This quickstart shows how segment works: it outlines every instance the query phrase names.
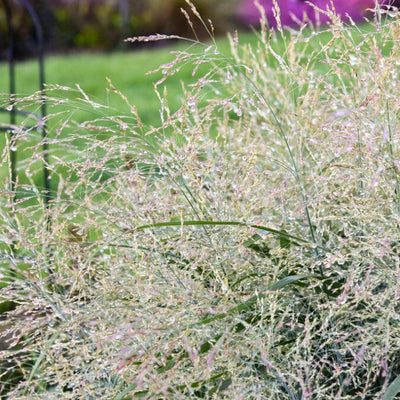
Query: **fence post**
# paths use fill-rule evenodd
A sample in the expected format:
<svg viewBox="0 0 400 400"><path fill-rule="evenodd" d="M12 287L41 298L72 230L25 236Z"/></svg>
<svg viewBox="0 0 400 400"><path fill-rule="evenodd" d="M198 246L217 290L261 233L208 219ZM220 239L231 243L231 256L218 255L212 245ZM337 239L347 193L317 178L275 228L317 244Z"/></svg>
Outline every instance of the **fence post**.
<svg viewBox="0 0 400 400"><path fill-rule="evenodd" d="M51 195L49 166L48 155L47 131L46 124L46 103L44 83L45 82L44 69L44 48L43 31L37 14L31 5L28 0L20 0L29 14L34 25L36 35L38 52L39 80L39 86L41 94L41 113L43 148L43 162L44 166L43 170L44 180L44 200L46 209L49 209L49 202Z"/></svg>
<svg viewBox="0 0 400 400"><path fill-rule="evenodd" d="M10 5L8 0L2 0L4 7L6 19L7 27L7 31L9 47L9 57L8 61L9 67L9 101L10 125L14 126L16 122L16 115L14 106L15 98L15 69L14 54L15 50L14 39L14 33L12 21L12 14ZM11 193L14 193L16 177L16 151L12 151L12 146L10 146L9 152L10 168L11 172L10 183L10 189ZM11 129L10 134L10 138L12 142L13 131Z"/></svg>
<svg viewBox="0 0 400 400"><path fill-rule="evenodd" d="M41 106L38 120L42 135L43 167L43 197L46 210L49 208L49 202L51 198L50 176L47 135L46 118L46 103L44 83L45 82L44 69L44 44L42 28L37 14L31 5L28 0L18 0L28 13L32 21L34 27L37 44L37 54L39 73L39 87L41 99L40 100ZM15 127L16 121L16 117L19 112L15 106L16 94L15 71L15 41L14 37L15 33L12 21L12 12L9 0L2 0L6 16L9 46L9 107L7 110L10 114L10 125ZM10 190L14 197L15 188L17 175L16 172L17 152L14 150L15 146L11 146L9 155L11 175ZM47 216L47 223L51 222L48 214ZM12 141L13 131L11 130L10 134Z"/></svg>

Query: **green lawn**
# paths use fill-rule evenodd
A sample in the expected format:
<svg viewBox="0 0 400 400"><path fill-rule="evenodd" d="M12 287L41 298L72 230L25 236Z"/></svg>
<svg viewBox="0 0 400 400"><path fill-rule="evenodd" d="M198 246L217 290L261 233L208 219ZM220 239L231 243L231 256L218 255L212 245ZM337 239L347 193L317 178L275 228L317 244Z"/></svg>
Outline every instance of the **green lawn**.
<svg viewBox="0 0 400 400"><path fill-rule="evenodd" d="M127 52L71 54L67 55L49 55L45 61L45 77L47 85L57 85L74 88L78 84L91 100L108 106L99 110L98 118L105 114L112 115L129 115L130 111L123 101L109 89L108 78L117 89L125 95L131 104L135 105L145 126L160 126L159 101L153 87L153 83L157 82L162 76L161 72L151 74L147 73L163 64L171 62L176 56L170 52L176 50L187 50L191 52L200 53L205 49L201 45L194 46L189 42L183 41L178 43L169 43L164 47ZM172 111L177 110L182 103L183 95L181 82L188 84L197 80L201 72L193 76L193 65L184 66L176 75L171 76L159 88L162 93L164 85L168 92L168 105ZM16 65L16 89L18 96L22 97L32 95L38 88L38 69L35 59L25 62L21 62ZM93 107L84 107L83 103L69 102L63 109L68 114L72 113L73 120L79 123L96 117L93 113ZM319 43L328 41L331 37L331 33L318 35L305 45L305 50L303 55L305 62ZM0 100L7 101L8 81L8 66L5 62L0 67ZM253 33L241 33L239 36L240 44L250 44L255 50L258 36ZM227 37L217 39L219 52L224 55L230 56L230 46L229 41ZM18 157L25 160L30 158L31 152L25 148L32 143L20 143L18 150ZM50 137L55 135L57 121L61 121L66 115L65 113L58 119L53 117L48 125ZM273 45L278 53L282 53L282 40L278 34L273 40ZM7 164L3 163L0 167L0 177L8 176ZM83 97L78 93L63 92L57 96ZM8 123L8 116L0 113L0 122ZM5 146L5 137L1 134L0 141L0 149ZM48 106L48 113L54 113L61 109ZM20 173L19 178L21 183L26 183L24 173ZM270 58L268 62L279 67L276 59ZM210 65L202 66L204 72ZM31 138L34 144L37 134ZM40 175L34 179L40 182ZM365 25L363 30L372 28Z"/></svg>
<svg viewBox="0 0 400 400"><path fill-rule="evenodd" d="M71 54L67 55L49 55L45 61L45 79L47 84L73 87L77 84L94 100L117 109L116 113L127 111L121 108L122 103L117 101L107 94L108 84L106 78L110 78L114 86L124 94L132 104L137 106L140 116L145 124L159 124L159 102L154 92L153 85L161 77L161 73L155 74L146 74L161 65L175 59L170 51L187 49L191 44L183 41L179 43L169 43L165 47L124 52ZM38 76L37 63L33 60L18 63L16 67L16 92L22 96L30 95L38 89ZM176 76L171 77L167 80L168 98L171 109L176 109L180 105L182 97L181 80L187 83L194 80L192 76L193 66L184 67ZM8 92L8 65L0 62L0 99L5 99ZM241 44L250 44L255 47L258 39L255 33L241 33L239 36ZM230 46L227 37L217 39L219 51L225 55L230 55ZM317 35L314 41L317 48L319 42L328 40L332 37L330 33ZM306 60L314 46L308 43L304 56ZM282 42L277 34L275 42L278 53L281 48ZM80 121L85 120L88 116L83 113L73 117ZM374 29L368 25L363 25L361 31ZM4 116L0 115L0 121L7 121ZM199 45L195 51L202 51ZM193 51L194 47L189 50Z"/></svg>
<svg viewBox="0 0 400 400"><path fill-rule="evenodd" d="M63 91L59 92L47 91L50 97L77 99L84 97L77 90L77 85L95 102L107 106L96 110L80 101L69 101L61 106L54 107L52 100L48 105L47 114L53 114L63 110L61 117L52 117L47 125L50 137L54 137L58 125L68 117L78 123L107 115L117 115L130 116L130 110L121 98L110 89L107 79L111 80L113 86L125 96L131 104L135 105L145 127L160 125L160 103L153 86L162 76L162 72L148 73L175 59L174 51L179 50L202 55L208 43L196 44L186 41L172 43L167 41L166 46L155 48L124 52L71 54L67 55L49 55L45 61L45 76L46 84L74 88L72 92ZM196 81L211 65L206 63L193 77L193 63L181 67L178 73L169 77L158 89L163 97L163 89L167 90L168 107L175 112L182 104L183 97L182 82L186 85ZM36 59L16 64L16 92L20 98L30 95L38 90L38 68ZM327 43L332 37L331 33L320 33L310 40L304 41L304 48L301 52L304 63L314 58L314 68L325 72L323 63L316 61L321 55L313 51L320 47L320 43ZM0 101L8 102L8 65L0 62ZM34 131L29 140L19 144L17 157L21 160L28 160L31 156L33 151L25 149L39 140L39 135ZM251 32L244 32L239 34L240 45L249 44L256 52L259 35ZM217 39L218 51L221 55L231 58L230 45L227 36ZM286 53L281 36L277 33L272 40L272 46L278 54ZM0 164L0 177L9 176L7 163ZM351 28L354 32L374 29L372 25L365 24L358 28ZM279 69L279 63L270 54L267 63ZM19 173L19 183L27 183L24 170ZM9 116L3 112L0 116L0 122L9 123ZM0 135L0 149L5 147L5 135ZM302 38L310 36L311 31L302 32ZM28 109L38 112L40 106L36 105ZM41 182L40 174L35 177L35 183ZM353 37L357 41L357 32ZM40 163L36 162L39 171ZM21 162L17 164L21 169ZM52 156L55 150L53 145Z"/></svg>
<svg viewBox="0 0 400 400"><path fill-rule="evenodd" d="M111 80L112 84L127 97L130 103L135 105L144 124L156 126L160 124L159 108L160 104L152 84L156 82L162 77L161 73L147 74L163 64L171 61L175 58L170 52L177 49L184 50L191 44L187 42L169 43L164 47L126 52L73 54L67 55L49 55L45 60L45 84L76 88L77 83L92 101L107 105L107 109L101 109L100 113L106 113L114 115L129 115L129 110L119 96L113 94L108 83L107 78ZM28 96L38 90L38 69L36 60L30 60L16 64L16 91L19 97ZM189 82L195 79L192 75L192 66L181 70L179 74L170 77L166 83L169 105L173 111L178 108L182 99L182 90L181 81ZM73 118L77 123L93 118L93 108L87 109L73 102L69 102L67 106L68 112L73 112ZM9 84L8 77L8 67L7 63L0 63L0 100L7 101ZM31 153L25 150L29 143L20 143L18 157L25 159L29 158ZM223 38L217 41L221 52L229 53L229 42L227 38ZM249 33L241 35L242 42L256 43L256 35ZM48 126L50 136L54 135L57 118L53 118ZM0 176L8 176L7 165L3 163L0 167ZM3 113L0 117L0 122L9 123L9 116ZM5 135L0 136L0 149L5 146ZM50 114L60 110L49 105L47 112ZM26 181L24 176L20 173L20 182ZM83 97L79 94L73 93L71 97ZM62 96L69 96L69 92L61 92ZM195 51L202 51L201 46L197 46Z"/></svg>
<svg viewBox="0 0 400 400"><path fill-rule="evenodd" d="M169 62L175 57L169 53L177 49L184 50L191 44L186 42L172 44L168 43L168 46L154 49L146 49L127 52L74 54L68 55L51 55L46 58L45 65L46 84L57 84L63 86L74 87L77 83L93 100L106 104L111 101L107 93L108 84L106 78L110 78L114 86L126 96L132 104L136 105L144 124L157 124L159 120L158 114L159 104L157 97L154 92L153 83L160 79L161 74L146 74L162 64ZM17 94L27 96L38 89L37 77L38 73L36 62L33 60L25 62L18 63L16 68ZM192 68L187 68L168 80L168 95L171 107L176 108L180 103L182 91L180 81L192 81ZM3 62L0 66L0 93L7 93L8 87L8 65ZM241 35L241 42L255 44L258 38L252 33L246 33ZM229 53L229 44L226 38L218 39L218 45L222 53ZM111 106L119 106L113 102ZM84 118L84 114L80 118Z"/></svg>

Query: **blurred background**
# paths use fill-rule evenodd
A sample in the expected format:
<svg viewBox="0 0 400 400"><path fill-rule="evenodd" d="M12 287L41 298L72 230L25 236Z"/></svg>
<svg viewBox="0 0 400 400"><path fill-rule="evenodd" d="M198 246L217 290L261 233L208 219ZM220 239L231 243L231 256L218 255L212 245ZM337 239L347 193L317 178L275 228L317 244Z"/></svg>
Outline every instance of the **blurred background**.
<svg viewBox="0 0 400 400"><path fill-rule="evenodd" d="M107 51L127 48L124 38L157 33L193 37L193 33L180 8L190 10L190 6L183 0L0 0L0 61L6 60L8 49L7 34L6 5L12 12L12 24L15 30L15 56L19 59L31 58L37 52L35 33L32 21L22 3L28 2L37 14L43 29L46 53L67 53L71 51ZM260 15L259 11L254 5L254 0L192 0L204 20L212 20L216 35L225 34L226 31L249 29L250 25L257 25ZM288 26L298 24L305 19L314 23L317 21L315 10L304 0L278 0L281 11L282 25ZM334 0L336 11L345 19L348 14L354 21L362 21L368 10L375 7L375 0ZM265 9L269 26L277 25L272 10L273 4L272 0L258 0ZM203 40L207 35L197 18L192 18L196 32ZM331 0L310 0L322 10L331 7ZM400 0L378 0L384 4L400 4ZM318 22L324 23L329 22L329 17L322 14L318 18ZM130 43L129 48L145 45L138 43L134 44ZM162 45L164 41L146 45Z"/></svg>
<svg viewBox="0 0 400 400"><path fill-rule="evenodd" d="M193 35L189 26L182 13L180 8L191 9L184 0L28 0L38 16L43 29L46 53L77 51L84 50L107 51L117 49L123 49L126 45L123 40L128 37L158 33L179 35L187 37ZM32 21L20 1L16 0L0 0L0 61L7 59L7 25L5 8L7 2L12 12L12 21L16 36L15 45L16 57L20 59L29 58L36 53L35 33ZM196 7L204 19L212 19L216 35L223 33L234 27L245 27L236 15L237 0L196 0ZM205 32L199 25L197 20L193 18L197 32L200 36L204 36ZM134 46L129 43L129 49Z"/></svg>

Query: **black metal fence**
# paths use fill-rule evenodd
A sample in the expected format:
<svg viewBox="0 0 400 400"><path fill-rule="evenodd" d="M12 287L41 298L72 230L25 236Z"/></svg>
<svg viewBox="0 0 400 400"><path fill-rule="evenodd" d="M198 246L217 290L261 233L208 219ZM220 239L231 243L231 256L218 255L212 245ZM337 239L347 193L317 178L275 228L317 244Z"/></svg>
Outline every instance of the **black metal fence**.
<svg viewBox="0 0 400 400"><path fill-rule="evenodd" d="M15 31L13 25L13 7L9 0L1 0L5 11L7 30L8 51L7 57L9 76L9 102L8 106L0 109L0 113L7 113L9 116L9 125L0 127L0 131L9 136L11 144L17 139L14 136L17 126L17 115L28 116L35 118L37 130L42 136L43 166L43 186L42 193L46 208L48 208L51 195L48 155L48 151L46 119L46 109L44 65L44 50L43 31L38 16L28 0L17 0L22 6L31 19L34 27L36 39L37 51L38 75L38 90L40 91L41 101L40 114L29 113L19 109L16 105L16 96L17 90L15 68L16 70L15 55ZM10 176L10 191L14 199L17 180L17 143L9 147ZM0 91L6 92L7 89L0 88Z"/></svg>

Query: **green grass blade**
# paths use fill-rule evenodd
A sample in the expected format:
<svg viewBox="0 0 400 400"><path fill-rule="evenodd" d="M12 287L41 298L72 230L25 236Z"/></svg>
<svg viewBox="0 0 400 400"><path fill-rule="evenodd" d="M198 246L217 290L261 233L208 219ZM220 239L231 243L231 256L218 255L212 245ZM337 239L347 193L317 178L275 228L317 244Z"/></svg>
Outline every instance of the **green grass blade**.
<svg viewBox="0 0 400 400"><path fill-rule="evenodd" d="M231 308L224 313L216 314L205 318L195 323L190 325L189 327L195 327L208 324L209 323L226 318L227 317L244 311L254 305L260 299L267 297L267 294L256 294L251 297L245 301ZM311 274L309 275L295 275L286 277L276 282L269 287L269 291L276 291L288 285L307 278L320 278L320 275Z"/></svg>
<svg viewBox="0 0 400 400"><path fill-rule="evenodd" d="M56 332L51 337L47 343L45 348L41 351L29 375L27 382L26 388L23 393L26 394L27 389L29 386L33 378L38 371L42 362L46 356L47 350L57 339L60 335L60 333Z"/></svg>
<svg viewBox="0 0 400 400"><path fill-rule="evenodd" d="M389 386L386 391L383 397L383 400L391 400L395 398L398 393L400 393L400 374Z"/></svg>
<svg viewBox="0 0 400 400"><path fill-rule="evenodd" d="M138 384L134 383L130 385L124 390L116 397L115 396L115 400L122 400L127 398L126 396L133 390L138 386L136 385Z"/></svg>
<svg viewBox="0 0 400 400"><path fill-rule="evenodd" d="M287 232L260 225L250 224L242 222L234 221L226 221L198 220L191 220L187 221L169 221L150 224L139 226L134 229L134 231L144 230L151 228L157 228L173 226L245 226L260 230L278 236L279 238L283 238L291 242L295 241L300 242L304 244L311 244L309 241L299 237L288 234Z"/></svg>
<svg viewBox="0 0 400 400"><path fill-rule="evenodd" d="M270 285L270 290L275 291L280 289L290 284L306 278L310 278L314 277L316 278L320 278L320 276L318 275L292 275L284 278L276 282L271 286Z"/></svg>

